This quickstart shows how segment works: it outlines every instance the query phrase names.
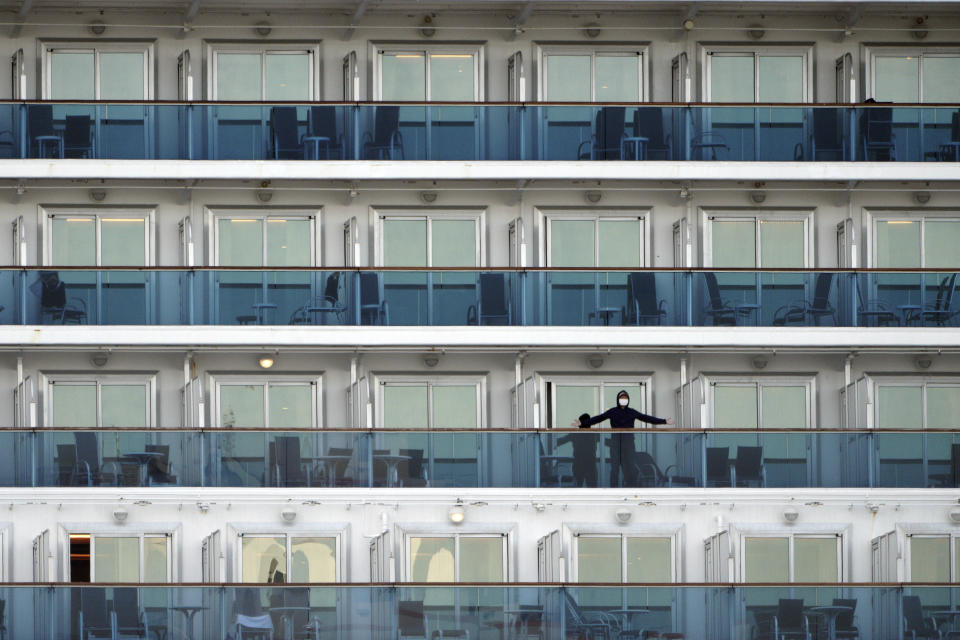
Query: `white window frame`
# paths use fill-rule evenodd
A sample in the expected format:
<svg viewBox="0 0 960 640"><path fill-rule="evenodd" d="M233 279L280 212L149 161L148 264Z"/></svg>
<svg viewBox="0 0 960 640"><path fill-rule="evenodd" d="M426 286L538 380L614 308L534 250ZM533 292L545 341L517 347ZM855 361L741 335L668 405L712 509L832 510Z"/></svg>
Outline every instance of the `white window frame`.
<svg viewBox="0 0 960 640"><path fill-rule="evenodd" d="M763 269L761 262L761 244L760 225L761 221L783 222L802 222L804 238L804 264L802 268L812 268L815 264L815 240L814 209L746 209L700 208L702 244L701 248L704 267L713 267L712 234L713 220L730 221L755 221L755 263L758 269Z"/></svg>
<svg viewBox="0 0 960 640"><path fill-rule="evenodd" d="M960 538L960 532L933 524L901 524L896 527L903 535L903 554L904 582L912 582L912 541L913 537L926 538L947 538L949 543L950 584L960 581L960 575L957 575L957 542Z"/></svg>
<svg viewBox="0 0 960 640"><path fill-rule="evenodd" d="M869 380L873 397L872 418L872 427L878 429L880 420L879 409L879 391L881 386L916 387L921 387L921 401L922 423L919 428L925 429L927 424L927 391L929 387L942 387L955 388L960 394L960 377L952 376L937 376L882 374L866 374Z"/></svg>
<svg viewBox="0 0 960 640"><path fill-rule="evenodd" d="M73 373L43 372L39 375L42 392L43 424L48 427L53 415L53 386L57 384L64 385L96 385L97 403L97 425L89 425L99 427L102 419L101 391L104 384L114 385L133 384L142 384L146 386L147 413L146 418L147 428L153 428L158 425L157 418L158 411L156 373L119 372L115 373Z"/></svg>
<svg viewBox="0 0 960 640"><path fill-rule="evenodd" d="M567 572L571 582L579 582L578 538L583 537L621 538L621 583L626 584L637 584L627 582L626 544L628 538L666 538L670 540L671 550L671 583L684 583L683 572L684 528L683 524L645 524L627 527L616 525L599 525L595 523L569 523L564 525L564 536L567 540L570 562Z"/></svg>
<svg viewBox="0 0 960 640"><path fill-rule="evenodd" d="M759 102L759 85L757 81L757 58L762 55L769 56L796 57L800 55L803 59L803 94L801 102L805 103L813 101L815 95L814 72L814 46L810 44L788 45L762 45L746 43L740 44L723 44L699 43L702 82L701 87L703 102L712 102L711 90L712 70L711 58L715 55L722 56L735 56L752 57L754 61L754 79L753 84L754 94L752 102Z"/></svg>
<svg viewBox="0 0 960 640"><path fill-rule="evenodd" d="M709 428L714 428L715 420L715 404L714 391L717 385L726 386L732 386L757 387L757 416L758 430L763 422L762 393L760 389L764 386L803 386L806 390L806 429L812 429L817 427L816 410L817 387L815 374L769 374L765 375L723 374L701 374L708 392L706 397Z"/></svg>
<svg viewBox="0 0 960 640"><path fill-rule="evenodd" d="M865 209L863 210L866 227L866 244L870 249L867 258L869 268L876 268L878 251L877 244L877 222L902 221L919 222L921 226L920 233L920 249L921 269L926 262L925 248L925 224L928 220L960 222L960 210L928 210L906 209Z"/></svg>
<svg viewBox="0 0 960 640"><path fill-rule="evenodd" d="M516 525L504 524L456 525L447 523L438 523L434 524L422 524L396 525L396 534L394 538L400 547L394 551L404 560L400 563L400 582L411 582L411 565L412 555L410 551L411 539L418 537L446 538L453 537L455 541L454 563L455 581L459 581L460 564L459 539L463 537L501 537L503 544L503 564L502 573L505 582L516 582L516 562L512 561L516 557Z"/></svg>
<svg viewBox="0 0 960 640"><path fill-rule="evenodd" d="M323 373L304 373L276 374L265 375L253 373L248 374L236 373L211 373L210 387L213 397L211 423L217 428L226 428L220 422L221 418L220 391L222 385L235 386L251 385L263 387L264 399L264 431L282 430L282 427L271 427L268 423L270 409L268 387L273 386L295 385L296 386L311 385L313 393L312 402L312 415L313 429L323 429Z"/></svg>
<svg viewBox="0 0 960 640"><path fill-rule="evenodd" d="M0 580L7 582L11 581L11 574L10 567L11 561L10 552L12 533L12 523L7 521L0 522Z"/></svg>
<svg viewBox="0 0 960 640"><path fill-rule="evenodd" d="M425 93L427 102L431 102L430 56L435 55L472 55L474 62L474 102L483 102L485 98L485 44L480 42L438 42L428 43L414 41L410 42L370 42L369 58L372 62L373 69L371 93L374 101L383 101L382 82L383 78L382 59L383 54L410 54L425 55Z"/></svg>
<svg viewBox="0 0 960 640"><path fill-rule="evenodd" d="M51 52L74 53L93 51L95 56L94 69L94 100L100 100L100 66L99 57L101 52L120 53L144 53L144 101L155 100L155 74L156 42L152 40L98 40L38 40L38 56L42 61L41 99L50 99L52 89Z"/></svg>
<svg viewBox="0 0 960 640"><path fill-rule="evenodd" d="M291 560L291 538L335 538L336 561L335 565L336 577L335 583L350 582L349 573L350 563L347 557L347 543L350 539L350 525L346 523L306 523L279 528L278 526L258 523L254 524L233 523L229 525L232 535L234 583L241 584L243 574L242 543L243 537L286 537L286 553L285 584L310 584L289 582Z"/></svg>
<svg viewBox="0 0 960 640"><path fill-rule="evenodd" d="M388 220L425 220L427 227L427 242L426 251L427 267L433 267L432 260L432 220L448 221L455 220L474 221L476 226L475 235L476 239L475 254L475 263L478 269L486 267L486 208L406 208L396 207L394 208L371 208L371 214L375 222L375 244L376 266L384 266L384 222Z"/></svg>
<svg viewBox="0 0 960 640"><path fill-rule="evenodd" d="M310 57L310 85L308 89L308 101L317 101L322 99L321 94L322 83L321 78L322 59L320 55L320 43L316 41L290 42L252 42L248 41L226 42L205 42L206 63L204 67L206 72L206 93L209 100L215 101L220 100L216 94L217 84L217 56L222 53L227 54L261 54L261 78L260 101L264 101L266 74L264 60L267 53L307 53Z"/></svg>
<svg viewBox="0 0 960 640"><path fill-rule="evenodd" d="M641 247L641 264L636 268L645 268L651 266L651 217L652 209L648 207L634 208L598 208L582 207L572 208L551 207L549 208L535 208L536 226L541 232L543 237L539 244L539 264L550 267L551 224L552 220L577 221L593 221L595 226L594 235L594 264L592 268L596 269L600 253L598 225L601 220L614 221L638 221L642 224Z"/></svg>
<svg viewBox="0 0 960 640"><path fill-rule="evenodd" d="M737 556L735 564L736 582L745 583L746 566L745 547L747 538L788 538L788 582L794 583L794 541L795 537L806 538L836 538L839 542L837 550L837 567L840 574L835 582L840 583L848 581L850 575L849 558L850 524L822 524L795 525L777 524L733 524L729 526L730 535L735 541L735 552Z"/></svg>
<svg viewBox="0 0 960 640"><path fill-rule="evenodd" d="M58 529L61 550L60 557L62 582L71 582L69 554L70 550L69 539L70 535L87 534L91 535L90 556L90 584L96 584L94 561L95 553L95 537L135 537L139 539L139 554L140 558L139 575L143 583L144 565L144 550L143 539L149 537L165 537L167 541L167 583L176 583L180 581L180 549L182 529L182 523L145 523L137 525L118 525L99 523L60 523Z"/></svg>
<svg viewBox="0 0 960 640"><path fill-rule="evenodd" d="M486 405L487 391L487 375L474 373L457 373L433 375L409 374L387 374L373 373L373 381L376 389L375 406L375 428L386 428L384 418L384 387L388 385L393 386L405 386L418 387L427 386L427 400L428 422L427 429L434 429L433 400L432 388L436 386L464 386L475 385L477 396L477 429L486 429L487 411Z"/></svg>
<svg viewBox="0 0 960 640"><path fill-rule="evenodd" d="M262 225L263 236L261 261L263 270L268 270L272 267L267 262L266 226L270 219L301 220L306 220L310 222L310 245L311 257L309 266L318 267L323 265L321 251L322 246L321 229L321 221L324 208L310 209L283 209L273 208L266 210L258 208L254 209L236 208L206 208L206 216L208 229L210 264L218 267L220 263L219 248L220 243L219 232L219 221L224 220L256 220Z"/></svg>
<svg viewBox="0 0 960 640"><path fill-rule="evenodd" d="M650 101L649 41L637 43L616 43L594 44L568 43L544 43L536 45L537 75L538 96L540 101L546 101L548 89L547 82L547 58L552 55L591 56L590 82L590 102L596 102L596 59L600 53L612 56L639 57L638 71L639 103Z"/></svg>
<svg viewBox="0 0 960 640"><path fill-rule="evenodd" d="M55 265L53 241L52 220L57 217L93 219L96 226L95 241L96 264L90 267L100 266L102 261L101 228L103 219L145 219L144 248L145 263L143 266L150 267L155 265L156 257L156 223L155 225L156 209L151 207L84 207L40 206L38 210L39 219L38 226L42 235L43 258L42 262L44 266Z"/></svg>
<svg viewBox="0 0 960 640"><path fill-rule="evenodd" d="M653 373L620 374L560 373L539 373L540 397L550 401L541 403L543 414L540 422L548 428L553 428L551 420L556 412L556 394L552 391L555 385L562 385L592 387L599 386L600 390L600 401L602 404L604 387L611 386L621 390L624 386L633 386L638 384L644 388L642 412L653 416L651 408L653 400ZM569 416L569 420L558 420L555 428L568 428L570 423L577 416ZM610 424L606 420L596 428L607 429ZM600 406L600 412L606 411L609 407ZM638 405L632 404L634 408Z"/></svg>
<svg viewBox="0 0 960 640"><path fill-rule="evenodd" d="M915 57L919 60L917 93L920 104L924 102L923 79L923 62L925 57L960 57L960 47L952 46L918 46L914 44L897 45L892 43L884 45L868 46L863 46L863 59L864 63L866 98L876 98L876 59L880 57L901 57L908 56Z"/></svg>

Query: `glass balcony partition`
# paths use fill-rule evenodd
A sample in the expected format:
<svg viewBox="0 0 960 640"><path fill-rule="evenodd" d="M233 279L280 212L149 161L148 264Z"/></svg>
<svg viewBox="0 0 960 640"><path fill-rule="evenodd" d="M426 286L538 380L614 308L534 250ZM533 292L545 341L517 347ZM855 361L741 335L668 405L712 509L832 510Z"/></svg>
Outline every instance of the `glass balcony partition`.
<svg viewBox="0 0 960 640"><path fill-rule="evenodd" d="M569 103L381 102L376 103L242 102L189 103L49 101L0 103L0 158L180 159L185 160L444 160L455 161L501 160L855 161L960 162L959 107L893 103L850 106L814 106L786 103L660 104L638 103Z"/></svg>
<svg viewBox="0 0 960 640"><path fill-rule="evenodd" d="M229 585L195 584L152 585L104 584L8 584L0 588L0 602L4 602L2 623L12 637L86 637L88 631L151 637L244 637L255 631L270 630L273 638L305 637L303 630L310 630L310 636L385 640L401 637L467 637L485 640L532 636L552 640L577 637L683 637L710 640L748 640L795 628L801 636L823 638L856 636L878 640L898 640L911 631L934 630L931 638L956 634L959 587L937 584L781 583L758 585L734 584L601 584L527 585L467 582L452 584L413 583L314 585L272 584Z"/></svg>
<svg viewBox="0 0 960 640"><path fill-rule="evenodd" d="M260 268L100 268L49 267L0 269L0 325L162 325L427 326L736 326L960 327L960 278L957 273L938 269L845 271L722 269L605 269L558 268L477 270L472 268L357 269L333 271L295 267L267 270Z"/></svg>
<svg viewBox="0 0 960 640"><path fill-rule="evenodd" d="M876 429L872 431L772 429L652 429L613 434L606 430L573 430L405 429L354 430L224 429L202 431L174 429L75 429L0 430L1 459L0 487L271 487L328 489L358 487L529 488L630 488L709 487L802 488L811 487L960 488L960 430Z"/></svg>

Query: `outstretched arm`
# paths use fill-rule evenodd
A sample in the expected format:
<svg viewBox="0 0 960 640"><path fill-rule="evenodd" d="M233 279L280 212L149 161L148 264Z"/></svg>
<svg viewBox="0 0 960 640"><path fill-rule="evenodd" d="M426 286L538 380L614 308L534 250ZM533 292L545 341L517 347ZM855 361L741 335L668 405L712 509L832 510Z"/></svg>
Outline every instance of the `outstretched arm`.
<svg viewBox="0 0 960 640"><path fill-rule="evenodd" d="M651 424L673 424L673 420L668 418L669 419L660 418L648 415L635 410L631 409L634 418L640 421Z"/></svg>
<svg viewBox="0 0 960 640"><path fill-rule="evenodd" d="M591 426L599 423L610 418L611 409L606 411L598 416L592 417L589 419L588 424Z"/></svg>

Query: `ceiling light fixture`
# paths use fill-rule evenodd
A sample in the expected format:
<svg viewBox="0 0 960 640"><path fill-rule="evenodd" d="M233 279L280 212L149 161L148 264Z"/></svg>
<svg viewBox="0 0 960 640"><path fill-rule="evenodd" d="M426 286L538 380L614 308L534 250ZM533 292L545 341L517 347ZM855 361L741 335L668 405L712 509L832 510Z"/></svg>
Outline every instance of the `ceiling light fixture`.
<svg viewBox="0 0 960 640"><path fill-rule="evenodd" d="M451 508L448 512L448 516L450 520L453 524L461 524L465 519L465 511L462 505L458 500L458 504Z"/></svg>
<svg viewBox="0 0 960 640"><path fill-rule="evenodd" d="M266 37L270 35L272 31L272 28L269 22L263 21L256 24L253 29L256 34L262 37Z"/></svg>
<svg viewBox="0 0 960 640"><path fill-rule="evenodd" d="M270 355L264 355L259 357L258 362L259 366L264 369L269 369L273 367L275 363L275 358Z"/></svg>

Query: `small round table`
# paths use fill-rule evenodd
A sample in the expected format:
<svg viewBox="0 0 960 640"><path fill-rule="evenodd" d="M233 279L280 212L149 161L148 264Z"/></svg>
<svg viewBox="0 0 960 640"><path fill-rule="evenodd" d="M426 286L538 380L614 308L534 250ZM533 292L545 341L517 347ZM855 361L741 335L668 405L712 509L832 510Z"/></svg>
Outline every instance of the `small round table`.
<svg viewBox="0 0 960 640"><path fill-rule="evenodd" d="M150 461L161 456L162 454L158 452L131 452L121 454L120 458L128 458L133 460L140 465L140 486L147 486L147 471Z"/></svg>
<svg viewBox="0 0 960 640"><path fill-rule="evenodd" d="M336 487L336 469L337 463L344 462L349 462L353 457L349 455L326 455L324 456L318 456L304 457L302 459L321 463L324 467L328 486L332 487Z"/></svg>
<svg viewBox="0 0 960 640"><path fill-rule="evenodd" d="M807 612L814 615L823 616L827 625L827 640L836 640L836 619L841 613L850 612L853 610L851 607L838 605L827 605L808 608Z"/></svg>
<svg viewBox="0 0 960 640"><path fill-rule="evenodd" d="M284 633L284 637L292 640L295 636L295 631L293 628L292 616L296 613L301 612L307 612L309 617L310 608L301 606L282 606L280 607L272 607L268 610L272 613L278 613L283 621Z"/></svg>
<svg viewBox="0 0 960 640"><path fill-rule="evenodd" d="M190 640L193 636L194 628L193 620L195 615L200 611L208 610L208 607L197 605L180 605L168 607L170 610L178 612L185 616L186 622L185 626L186 632L186 640Z"/></svg>
<svg viewBox="0 0 960 640"><path fill-rule="evenodd" d="M650 612L648 609L640 608L624 608L626 609L610 610L606 612L616 615L621 618L621 633L626 632L628 635L634 633L631 628L632 616L635 614L646 614ZM642 633L642 629L637 636L639 638Z"/></svg>
<svg viewBox="0 0 960 640"><path fill-rule="evenodd" d="M398 474L397 467L400 462L413 460L411 456L384 454L373 454L374 460L384 462L387 466L387 482L389 487L393 487L397 486L398 480Z"/></svg>

